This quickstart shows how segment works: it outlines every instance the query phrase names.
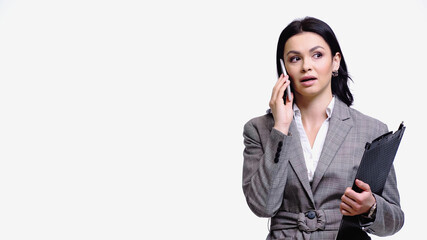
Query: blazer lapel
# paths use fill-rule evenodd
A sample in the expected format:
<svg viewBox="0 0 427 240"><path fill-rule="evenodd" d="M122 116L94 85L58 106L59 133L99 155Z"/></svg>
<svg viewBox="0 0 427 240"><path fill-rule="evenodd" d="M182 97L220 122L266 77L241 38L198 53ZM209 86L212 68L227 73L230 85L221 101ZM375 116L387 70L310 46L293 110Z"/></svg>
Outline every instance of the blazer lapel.
<svg viewBox="0 0 427 240"><path fill-rule="evenodd" d="M332 115L330 119L328 131L323 148L317 167L315 171L312 186L313 193L315 191L319 183L327 169L337 152L353 125L352 119L350 118L349 107L342 102L337 98L336 99L335 104Z"/></svg>
<svg viewBox="0 0 427 240"><path fill-rule="evenodd" d="M308 178L307 172L308 172L306 167L305 160L301 144L299 133L295 121L292 121L289 130L292 136L292 141L290 145L289 153L292 153L289 157L290 163L296 174L302 186L308 195L314 207L314 199L313 195ZM271 130L274 126L274 121L273 116L267 123L267 129ZM266 112L269 113L271 112Z"/></svg>
<svg viewBox="0 0 427 240"><path fill-rule="evenodd" d="M314 207L314 199L313 195L308 178L308 173L302 148L299 134L295 121L292 121L289 131L292 135L293 136L293 140L290 146L290 153L292 153L292 156L290 156L290 163L302 185L309 197Z"/></svg>

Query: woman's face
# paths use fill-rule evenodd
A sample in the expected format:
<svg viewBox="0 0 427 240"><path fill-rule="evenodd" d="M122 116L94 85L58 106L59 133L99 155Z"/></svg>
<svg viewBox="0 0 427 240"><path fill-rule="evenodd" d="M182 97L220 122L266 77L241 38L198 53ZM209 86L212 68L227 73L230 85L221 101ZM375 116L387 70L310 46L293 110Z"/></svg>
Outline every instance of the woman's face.
<svg viewBox="0 0 427 240"><path fill-rule="evenodd" d="M284 57L285 65L288 73L291 79L291 83L296 96L310 97L310 98L325 94L332 96L331 82L332 72L338 70L341 57L339 53L337 53L332 57L330 48L324 39L318 34L310 32L303 32L289 38L285 44Z"/></svg>

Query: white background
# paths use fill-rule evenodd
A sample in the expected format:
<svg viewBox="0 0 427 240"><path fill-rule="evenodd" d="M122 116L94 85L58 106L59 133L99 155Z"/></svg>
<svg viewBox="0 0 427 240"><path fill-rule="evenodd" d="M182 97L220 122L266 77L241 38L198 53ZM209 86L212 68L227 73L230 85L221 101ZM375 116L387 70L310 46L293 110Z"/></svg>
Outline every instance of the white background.
<svg viewBox="0 0 427 240"><path fill-rule="evenodd" d="M265 239L267 232L267 220L256 217L246 205L241 187L243 139L242 134L244 123L253 117L262 115L267 108L272 87L276 81L275 62L276 43L281 30L296 17L313 16L326 21L336 32L354 82L350 85L355 97L355 108L386 123L394 131L403 119L408 128L395 161L402 207L406 214L405 226L399 233L386 239L409 239L423 230L425 219L425 184L426 168L425 141L427 58L427 5L426 1L314 1L130 1L87 0L59 1L0 0L0 239Z"/></svg>

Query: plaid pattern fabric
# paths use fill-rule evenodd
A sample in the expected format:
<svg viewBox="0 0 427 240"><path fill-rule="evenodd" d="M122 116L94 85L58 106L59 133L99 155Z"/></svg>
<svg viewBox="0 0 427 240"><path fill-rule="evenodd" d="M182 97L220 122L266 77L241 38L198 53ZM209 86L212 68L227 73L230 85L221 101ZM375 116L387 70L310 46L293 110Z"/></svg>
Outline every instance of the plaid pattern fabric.
<svg viewBox="0 0 427 240"><path fill-rule="evenodd" d="M346 188L351 186L364 151L365 144L388 131L387 126L379 121L348 107L337 98L330 121L330 125L320 158L311 185L308 179L304 157L295 123L291 124L288 136L274 129L274 120L271 113L251 120L244 126L244 140L243 189L249 207L257 216L274 218L279 211L294 213L305 213L311 210L330 210L339 209L341 198ZM404 220L404 214L400 207L400 201L394 168L392 167L385 186L382 196L375 196L377 201L377 209L376 218L372 225L364 231L380 236L391 235L402 228ZM333 223L326 221L326 229L309 232L305 232L295 227L292 227L271 231L267 239L335 239L338 228L327 226ZM295 226L295 223L289 225Z"/></svg>

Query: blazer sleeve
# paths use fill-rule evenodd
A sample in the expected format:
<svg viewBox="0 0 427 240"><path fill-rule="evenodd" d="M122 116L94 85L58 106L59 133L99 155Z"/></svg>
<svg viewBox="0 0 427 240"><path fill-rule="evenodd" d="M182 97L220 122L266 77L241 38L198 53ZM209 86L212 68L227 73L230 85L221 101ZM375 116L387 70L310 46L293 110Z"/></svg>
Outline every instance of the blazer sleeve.
<svg viewBox="0 0 427 240"><path fill-rule="evenodd" d="M377 202L377 206L376 215L374 222L365 230L369 233L379 236L385 236L392 235L397 232L403 227L404 221L404 214L400 206L400 198L397 186L397 181L394 166L392 166L384 188L383 192L381 196L374 194ZM387 126L384 125L385 131L383 132L387 132Z"/></svg>
<svg viewBox="0 0 427 240"><path fill-rule="evenodd" d="M287 176L287 169L289 165L289 159L286 159L289 144L292 137L284 134L274 128L270 131L266 129L262 129L254 123L254 119L245 124L243 133L245 146L243 154L244 158L243 171L243 190L247 203L252 211L259 217L273 217L278 210L283 200L284 188ZM261 136L263 134L266 136Z"/></svg>

